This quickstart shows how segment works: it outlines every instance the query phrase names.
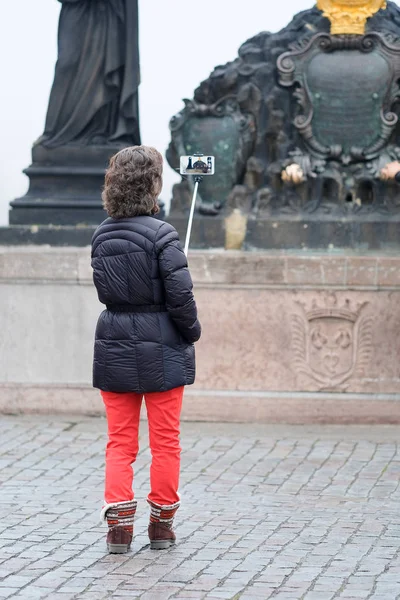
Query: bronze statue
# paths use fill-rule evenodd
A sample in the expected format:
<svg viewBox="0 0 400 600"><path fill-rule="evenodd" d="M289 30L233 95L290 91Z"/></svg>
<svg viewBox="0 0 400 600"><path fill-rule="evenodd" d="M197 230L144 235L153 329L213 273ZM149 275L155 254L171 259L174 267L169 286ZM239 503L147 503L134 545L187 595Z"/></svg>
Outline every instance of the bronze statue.
<svg viewBox="0 0 400 600"><path fill-rule="evenodd" d="M318 0L317 6L296 15L291 23L278 33L262 32L243 44L236 59L225 65L217 67L195 92L193 100L185 100L185 108L171 120L171 142L167 156L172 167L177 167L177 156L193 149L216 155L217 172L203 185L199 211L205 215L226 215L243 197L243 189L247 189L247 199L241 202L250 207L251 218L282 219L308 223L309 218L331 220L333 232L334 222L344 218L350 223L348 238L355 239L350 224L362 220L371 224L375 219L394 223L400 216L399 188L390 181L400 169L400 9L394 2L382 0ZM183 193L191 184L185 180L175 187L171 210L174 214L174 198L178 196L181 207ZM288 245L292 242L292 238L279 242ZM237 199L234 190L241 190Z"/></svg>
<svg viewBox="0 0 400 600"><path fill-rule="evenodd" d="M62 3L58 33L58 56L43 135L33 144L31 165L24 171L30 179L29 192L11 203L10 224L67 225L96 225L106 217L101 203L101 191L109 158L123 147L140 144L138 90L140 78L138 42L138 0L58 0Z"/></svg>
<svg viewBox="0 0 400 600"><path fill-rule="evenodd" d="M140 144L138 107L139 65L138 36L138 5L136 0L58 0L62 3L58 35L58 58L49 103L44 134L37 142L47 148L55 148L66 144L95 145L117 144L130 145Z"/></svg>

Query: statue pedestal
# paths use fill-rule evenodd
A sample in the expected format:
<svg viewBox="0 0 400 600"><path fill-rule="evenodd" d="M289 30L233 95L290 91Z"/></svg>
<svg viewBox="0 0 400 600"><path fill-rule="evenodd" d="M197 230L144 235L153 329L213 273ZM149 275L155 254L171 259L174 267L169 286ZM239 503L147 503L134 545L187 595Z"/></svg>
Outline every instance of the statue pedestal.
<svg viewBox="0 0 400 600"><path fill-rule="evenodd" d="M363 250L400 250L400 215L383 215L375 213L366 213L362 215L338 217L326 216L319 214L307 216L287 215L277 217L259 218L250 218L248 222L245 244L246 249L269 249L334 250L349 249L358 251Z"/></svg>
<svg viewBox="0 0 400 600"><path fill-rule="evenodd" d="M378 215L374 213L356 217L344 217L340 218L331 216L311 215L307 217L296 215L286 215L263 217L249 216L247 226L247 231L243 246L244 250L334 250L400 250L400 215ZM225 215L209 216L198 215L194 218L190 247L194 249L223 248L225 244ZM179 232L181 240L185 239L188 220L188 215L171 214L167 219Z"/></svg>
<svg viewBox="0 0 400 600"><path fill-rule="evenodd" d="M286 216L282 218L249 218L246 237L243 246L244 250L300 250L341 252L346 250L357 251L398 251L400 244L400 217L382 218L378 221L376 216L356 221L348 218L339 220L314 218L302 219ZM15 220L9 227L0 227L0 245L20 245L85 246L90 245L91 238L98 224L106 218L106 214L100 206L92 213L98 218L88 222L89 210L81 207L85 219L71 224L52 224L50 217L45 224L47 211L43 205L35 206L31 201L25 208L17 206L9 212L21 219L17 225ZM208 249L225 248L225 216L209 216L195 215L190 244L191 249ZM188 215L172 214L165 218L162 210L159 218L168 220L177 230L183 245L188 225ZM73 202L67 207L62 207L65 202L61 200L54 209L55 223L59 223L62 216L69 220L78 215L73 209ZM39 221L24 222L22 217L35 215L36 209Z"/></svg>
<svg viewBox="0 0 400 600"><path fill-rule="evenodd" d="M56 247L65 246L69 246L82 247L90 245L92 236L98 225L79 225L75 226L45 225L11 225L7 227L0 227L0 246L52 246ZM106 215L100 218L104 220Z"/></svg>
<svg viewBox="0 0 400 600"><path fill-rule="evenodd" d="M196 345L197 369L196 385L186 388L183 419L271 423L400 423L399 331L400 327L400 260L398 253L312 252L230 252L208 251L189 251L189 260L203 332L200 342ZM4 247L0 246L0 292L2 300L0 327L2 334L2 367L0 371L0 412L19 412L104 414L98 390L91 389L94 332L98 316L104 307L99 304L93 283L89 248ZM55 344L58 351L48 351Z"/></svg>
<svg viewBox="0 0 400 600"><path fill-rule="evenodd" d="M9 213L9 219L10 225L98 225L106 216L102 206L101 195L105 171L110 157L120 150L122 146L97 146L67 145L53 149L48 149L39 144L33 147L32 154L32 165L23 171L30 179L29 189L26 195L11 202L11 209Z"/></svg>
<svg viewBox="0 0 400 600"><path fill-rule="evenodd" d="M104 183L104 176L110 157L125 146L89 146L67 145L53 149L48 149L38 144L32 148L32 165L23 172L31 179L29 189L26 195L13 201L9 213L9 227L0 227L0 245L40 245L81 247L90 245L92 236L96 228L108 216L102 206L101 194ZM163 202L159 201L161 209L158 218L164 218Z"/></svg>

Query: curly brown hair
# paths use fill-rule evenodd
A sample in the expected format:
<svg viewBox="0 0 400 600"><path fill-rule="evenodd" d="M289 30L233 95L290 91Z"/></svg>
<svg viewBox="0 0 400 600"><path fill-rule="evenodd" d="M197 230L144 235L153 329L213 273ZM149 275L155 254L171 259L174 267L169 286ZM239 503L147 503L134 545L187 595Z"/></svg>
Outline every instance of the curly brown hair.
<svg viewBox="0 0 400 600"><path fill-rule="evenodd" d="M124 148L115 155L111 157L109 167L106 172L104 188L102 194L103 205L109 216L117 219L142 215L153 215L159 212L157 200L162 188L162 182L163 160L162 156L155 148L141 145Z"/></svg>

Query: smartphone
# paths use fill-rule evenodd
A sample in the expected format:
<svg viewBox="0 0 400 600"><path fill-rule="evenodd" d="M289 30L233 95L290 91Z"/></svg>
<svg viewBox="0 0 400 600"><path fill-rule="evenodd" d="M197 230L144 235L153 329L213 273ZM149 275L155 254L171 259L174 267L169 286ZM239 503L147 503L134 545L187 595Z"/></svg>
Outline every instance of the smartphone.
<svg viewBox="0 0 400 600"><path fill-rule="evenodd" d="M180 156L180 175L214 175L215 171L215 157L213 156L205 155L201 156L197 155L192 155L188 156Z"/></svg>

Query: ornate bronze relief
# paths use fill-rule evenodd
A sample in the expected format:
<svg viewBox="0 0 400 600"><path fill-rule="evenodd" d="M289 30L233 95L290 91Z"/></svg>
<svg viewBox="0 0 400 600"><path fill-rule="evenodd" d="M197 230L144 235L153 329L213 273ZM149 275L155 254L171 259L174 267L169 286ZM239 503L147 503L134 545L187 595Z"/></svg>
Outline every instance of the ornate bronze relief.
<svg viewBox="0 0 400 600"><path fill-rule="evenodd" d="M293 94L297 101L298 110L294 123L308 150L318 158L337 160L346 165L352 162L374 160L388 143L399 118L392 110L393 105L400 97L398 81L400 77L400 44L392 44L380 34L373 33L362 36L351 36L341 37L320 33L313 37L309 42L281 55L278 60L279 83L283 86L295 88Z"/></svg>

